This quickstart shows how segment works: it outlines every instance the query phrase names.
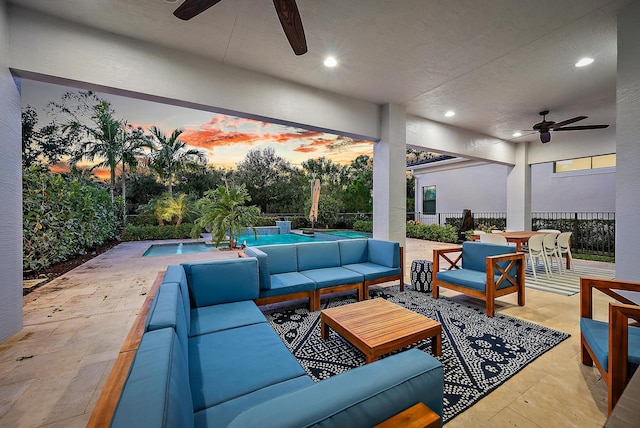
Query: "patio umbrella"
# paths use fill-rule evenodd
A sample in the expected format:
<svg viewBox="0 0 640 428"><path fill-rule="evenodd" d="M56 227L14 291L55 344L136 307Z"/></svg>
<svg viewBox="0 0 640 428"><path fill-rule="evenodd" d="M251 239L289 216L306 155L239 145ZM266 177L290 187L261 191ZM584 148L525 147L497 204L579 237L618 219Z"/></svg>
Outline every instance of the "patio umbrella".
<svg viewBox="0 0 640 428"><path fill-rule="evenodd" d="M309 218L312 224L312 231L314 231L314 224L318 217L318 207L320 191L320 187L321 187L319 179L315 179L310 181L311 189L311 197L312 197L310 213Z"/></svg>

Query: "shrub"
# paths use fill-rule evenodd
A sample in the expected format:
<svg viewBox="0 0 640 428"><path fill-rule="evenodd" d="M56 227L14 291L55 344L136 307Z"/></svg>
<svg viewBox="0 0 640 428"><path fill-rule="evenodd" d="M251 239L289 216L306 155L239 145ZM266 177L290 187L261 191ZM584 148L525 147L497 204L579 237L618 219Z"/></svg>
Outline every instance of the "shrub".
<svg viewBox="0 0 640 428"><path fill-rule="evenodd" d="M147 225L139 226L131 224L127 224L123 232L122 237L123 241L139 241L146 240L169 239L186 239L191 237L191 232L194 226L193 224L183 223L177 226L167 226Z"/></svg>
<svg viewBox="0 0 640 428"><path fill-rule="evenodd" d="M456 243L458 239L458 229L450 225L442 226L436 224L426 225L416 221L408 221L406 229L406 236L412 238L441 242Z"/></svg>
<svg viewBox="0 0 640 428"><path fill-rule="evenodd" d="M120 197L113 203L108 192L79 181L77 178L66 178L35 167L23 170L23 271L28 272L38 271L99 246L118 237L122 225L121 218L123 203Z"/></svg>
<svg viewBox="0 0 640 428"><path fill-rule="evenodd" d="M353 229L356 231L372 233L373 231L373 221L363 220L357 220L359 221L355 221L353 225Z"/></svg>

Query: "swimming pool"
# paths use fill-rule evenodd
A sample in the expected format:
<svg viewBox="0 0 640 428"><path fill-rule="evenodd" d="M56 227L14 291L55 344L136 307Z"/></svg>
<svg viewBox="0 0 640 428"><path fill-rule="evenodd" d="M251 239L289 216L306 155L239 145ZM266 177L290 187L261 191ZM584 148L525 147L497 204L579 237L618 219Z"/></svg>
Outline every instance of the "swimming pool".
<svg viewBox="0 0 640 428"><path fill-rule="evenodd" d="M208 252L215 248L215 245L202 242L194 242L192 243L156 244L151 245L143 255L143 257L150 256L160 256ZM296 234L288 234L258 235L256 240L253 235L245 235L240 237L237 241L239 245L246 242L246 246L256 246L265 245L284 244L314 241L321 241L325 239L317 238ZM218 248L227 248L227 243L222 243Z"/></svg>
<svg viewBox="0 0 640 428"><path fill-rule="evenodd" d="M348 239L369 238L373 237L371 233L363 232L348 230L340 230L336 231L326 231L320 232L316 231L315 234L316 238L319 238L325 240L336 240L348 238Z"/></svg>

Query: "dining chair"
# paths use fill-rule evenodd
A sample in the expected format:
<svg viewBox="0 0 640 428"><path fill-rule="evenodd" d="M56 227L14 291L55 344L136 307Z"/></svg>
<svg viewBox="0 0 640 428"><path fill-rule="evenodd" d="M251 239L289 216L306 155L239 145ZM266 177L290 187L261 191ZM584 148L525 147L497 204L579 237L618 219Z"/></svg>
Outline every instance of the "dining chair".
<svg viewBox="0 0 640 428"><path fill-rule="evenodd" d="M561 233L560 230L554 229L539 229L541 230L537 230L537 232L546 233L552 233L556 234L556 235Z"/></svg>
<svg viewBox="0 0 640 428"><path fill-rule="evenodd" d="M537 234L530 237L528 241L528 259L531 265L532 273L533 271L534 281L538 282L537 281L537 269L538 261L542 261L545 272L548 278L550 275L543 243L544 234Z"/></svg>
<svg viewBox="0 0 640 428"><path fill-rule="evenodd" d="M623 392L632 374L640 364L640 327L637 326L640 321L640 307L621 294L628 291L640 292L640 283L634 282L596 278L580 277L580 339L582 364L590 366L595 365L607 386L608 392L608 414L612 411ZM603 322L593 317L594 301L593 290L597 290L612 298L615 302L609 302L608 320Z"/></svg>
<svg viewBox="0 0 640 428"><path fill-rule="evenodd" d="M559 275L563 272L562 260L559 254L558 249L556 245L556 238L558 235L554 233L548 233L543 235L543 247L545 255L548 263L549 273L552 274L553 260L555 257Z"/></svg>
<svg viewBox="0 0 640 428"><path fill-rule="evenodd" d="M508 243L505 237L501 235L490 233L491 234L487 233L485 234L481 234L480 237L480 242L487 243L497 244L500 245L508 245Z"/></svg>
<svg viewBox="0 0 640 428"><path fill-rule="evenodd" d="M556 243L558 254L562 262L562 260L564 255L566 255L571 270L575 271L573 264L572 256L570 248L570 241L572 232L564 232L559 234L556 240Z"/></svg>

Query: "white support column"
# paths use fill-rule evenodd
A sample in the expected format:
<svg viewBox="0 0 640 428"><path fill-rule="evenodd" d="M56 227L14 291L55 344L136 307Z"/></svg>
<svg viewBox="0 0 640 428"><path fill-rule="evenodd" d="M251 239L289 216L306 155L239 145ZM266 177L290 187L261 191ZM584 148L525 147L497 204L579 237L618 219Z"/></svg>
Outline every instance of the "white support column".
<svg viewBox="0 0 640 428"><path fill-rule="evenodd" d="M515 155L516 164L509 170L507 178L507 229L516 230L531 230L531 169L528 163L528 142L516 144Z"/></svg>
<svg viewBox="0 0 640 428"><path fill-rule="evenodd" d="M400 242L401 246L405 246L406 232L406 110L401 106L393 104L387 104L381 107L381 140L374 144L373 196L374 228L374 238L385 239Z"/></svg>
<svg viewBox="0 0 640 428"><path fill-rule="evenodd" d="M3 279L0 283L0 343L5 341L21 329L23 324L22 271L22 217L21 152L21 106L19 90L7 66L8 39L7 18L7 6L5 0L0 0L0 200L2 204L0 208L0 216L3 220L0 224L0 270Z"/></svg>
<svg viewBox="0 0 640 428"><path fill-rule="evenodd" d="M640 182L640 174L637 169L640 164L640 126L637 121L640 116L640 47L640 34L637 30L637 25L640 20L640 1L635 1L622 9L618 14L617 100L616 127L617 136L616 155L616 279L640 281L640 200L639 196Z"/></svg>

